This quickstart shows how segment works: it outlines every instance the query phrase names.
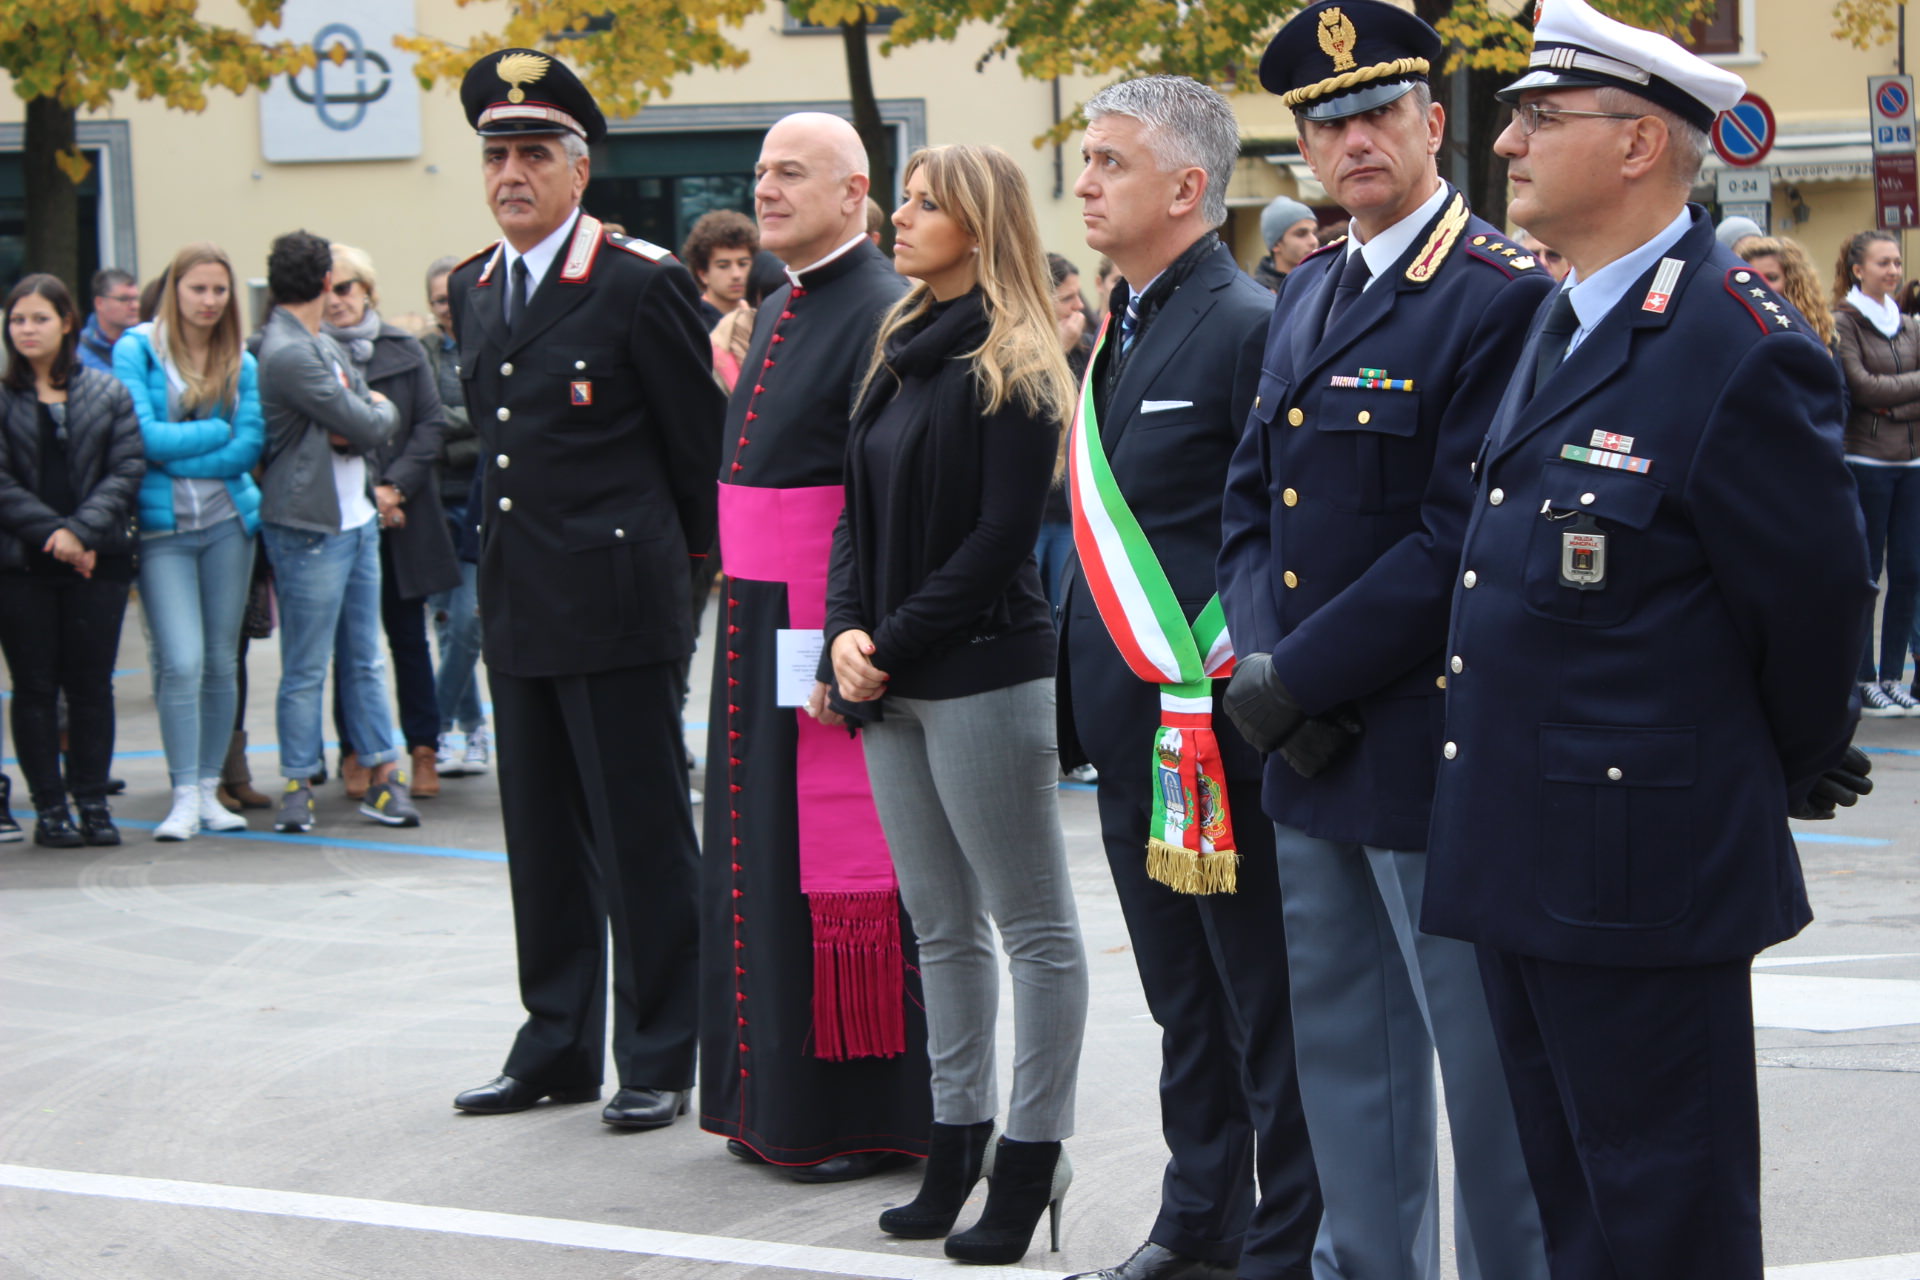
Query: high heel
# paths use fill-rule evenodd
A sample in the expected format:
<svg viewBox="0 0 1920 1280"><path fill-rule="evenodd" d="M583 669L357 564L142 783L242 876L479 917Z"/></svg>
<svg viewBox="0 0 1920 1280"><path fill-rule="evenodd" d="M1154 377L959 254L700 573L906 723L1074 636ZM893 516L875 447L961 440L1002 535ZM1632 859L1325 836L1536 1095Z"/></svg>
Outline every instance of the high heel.
<svg viewBox="0 0 1920 1280"><path fill-rule="evenodd" d="M1002 1138L997 1143L987 1202L979 1221L966 1231L948 1237L944 1248L947 1256L966 1263L1004 1265L1018 1262L1027 1252L1043 1209L1049 1214L1051 1250L1059 1250L1059 1220L1064 1198L1072 1179L1072 1164L1060 1142L1028 1143Z"/></svg>
<svg viewBox="0 0 1920 1280"><path fill-rule="evenodd" d="M964 1125L933 1124L922 1183L914 1201L885 1210L879 1217L879 1226L885 1233L908 1239L944 1238L951 1230L962 1207L981 1177L989 1175L998 1131L997 1120Z"/></svg>

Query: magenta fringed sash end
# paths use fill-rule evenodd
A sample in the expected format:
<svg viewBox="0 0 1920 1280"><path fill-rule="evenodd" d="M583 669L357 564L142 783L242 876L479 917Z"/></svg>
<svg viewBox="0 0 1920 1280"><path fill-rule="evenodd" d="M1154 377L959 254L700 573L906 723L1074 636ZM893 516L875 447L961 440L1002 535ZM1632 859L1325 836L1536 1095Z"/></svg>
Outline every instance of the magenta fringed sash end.
<svg viewBox="0 0 1920 1280"><path fill-rule="evenodd" d="M897 892L886 891L857 893L814 893L807 895L812 919L814 975L813 992L814 1056L829 1062L862 1057L892 1057L905 1050L904 961L900 931L900 909Z"/></svg>

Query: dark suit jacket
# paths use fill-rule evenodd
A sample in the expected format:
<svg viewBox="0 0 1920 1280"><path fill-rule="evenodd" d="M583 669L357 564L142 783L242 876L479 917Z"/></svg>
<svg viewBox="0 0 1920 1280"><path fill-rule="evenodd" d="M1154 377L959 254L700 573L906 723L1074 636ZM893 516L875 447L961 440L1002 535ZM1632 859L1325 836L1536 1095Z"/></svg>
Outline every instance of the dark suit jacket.
<svg viewBox="0 0 1920 1280"><path fill-rule="evenodd" d="M1220 588L1236 653L1270 652L1279 678L1310 713L1354 705L1366 727L1356 746L1313 779L1303 778L1276 754L1267 763L1262 803L1274 820L1313 836L1401 850L1425 848L1440 727L1447 610L1471 493L1470 465L1507 382L1533 310L1552 281L1487 223L1469 215L1452 194L1389 273L1377 277L1329 333L1322 334L1346 246L1342 240L1290 272L1267 343L1252 420L1232 464L1224 506ZM1354 385L1363 369L1378 370L1411 388Z"/></svg>
<svg viewBox="0 0 1920 1280"><path fill-rule="evenodd" d="M1175 291L1162 303L1124 364L1099 427L1114 475L1152 545L1190 622L1215 594L1213 565L1219 547L1220 498L1224 477L1251 400L1273 297L1240 272L1229 251L1216 241ZM1102 773L1102 784L1148 789L1153 734L1160 721L1158 686L1140 679L1125 665L1099 614L1076 557L1071 567L1062 607L1061 669L1057 681L1064 760L1089 758ZM1257 778L1260 760L1217 707L1223 682L1217 682L1214 726L1229 777ZM1118 338L1113 333L1090 377L1102 377Z"/></svg>
<svg viewBox="0 0 1920 1280"><path fill-rule="evenodd" d="M1696 206L1691 229L1668 254L1683 264L1663 311L1646 308L1654 267L1533 394L1531 352L1523 357L1482 460L1447 650L1461 660L1447 693L1446 751L1434 813L1423 922L1426 930L1550 960L1607 965L1695 965L1746 957L1798 931L1811 918L1786 810L1844 750L1856 718L1850 695L1871 593L1859 505L1842 457L1843 391L1835 362L1799 317L1740 260L1714 242L1712 224ZM1604 538L1604 581L1593 591L1562 585L1565 531L1584 515ZM1646 470L1610 469L1563 457L1563 446L1589 447L1595 430L1627 434Z"/></svg>
<svg viewBox="0 0 1920 1280"><path fill-rule="evenodd" d="M510 335L503 318L504 251L498 246L461 264L449 281L466 405L484 444L479 573L484 655L489 667L524 677L588 673L682 658L693 649L688 593L689 553L702 554L713 543L723 398L711 375L710 344L698 317L693 279L669 253L645 242L605 233L597 220L583 214Z"/></svg>

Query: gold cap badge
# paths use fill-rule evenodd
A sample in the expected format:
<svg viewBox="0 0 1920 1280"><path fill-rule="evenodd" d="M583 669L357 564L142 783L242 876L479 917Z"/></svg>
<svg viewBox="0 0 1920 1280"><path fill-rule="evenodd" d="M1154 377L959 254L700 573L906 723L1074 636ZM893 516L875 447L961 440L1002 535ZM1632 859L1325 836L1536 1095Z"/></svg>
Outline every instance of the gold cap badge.
<svg viewBox="0 0 1920 1280"><path fill-rule="evenodd" d="M1352 70L1356 64L1352 52L1357 36L1353 25L1340 8L1330 8L1322 11L1317 32L1320 47L1332 61L1335 73Z"/></svg>
<svg viewBox="0 0 1920 1280"><path fill-rule="evenodd" d="M502 81L511 86L507 96L509 101L516 104L525 100L524 86L536 82L546 73L550 60L538 54L530 53L513 53L500 58L496 66L496 71Z"/></svg>

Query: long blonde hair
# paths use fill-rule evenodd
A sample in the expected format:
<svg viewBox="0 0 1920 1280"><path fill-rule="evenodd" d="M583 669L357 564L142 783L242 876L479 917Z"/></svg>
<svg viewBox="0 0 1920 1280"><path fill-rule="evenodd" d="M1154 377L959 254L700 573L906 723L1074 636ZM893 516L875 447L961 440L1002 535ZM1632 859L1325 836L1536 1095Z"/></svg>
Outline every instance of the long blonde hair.
<svg viewBox="0 0 1920 1280"><path fill-rule="evenodd" d="M1782 278L1781 293L1810 323L1824 344L1831 346L1834 336L1834 324L1831 312L1821 292L1818 276L1802 246L1792 238L1753 236L1740 241L1739 255L1750 263L1761 257L1772 256L1780 263Z"/></svg>
<svg viewBox="0 0 1920 1280"><path fill-rule="evenodd" d="M923 149L909 158L901 183L923 172L934 202L978 242L978 282L990 328L980 348L967 353L990 414L1012 401L1037 416L1064 426L1077 391L1060 345L1053 309L1051 277L1025 178L1010 156L995 146L952 144ZM886 342L896 331L920 318L936 301L927 283L918 281L883 317L861 389L862 398L886 360Z"/></svg>
<svg viewBox="0 0 1920 1280"><path fill-rule="evenodd" d="M242 342L237 283L231 261L223 250L211 243L200 242L181 247L165 273L156 318L156 336L163 335L169 358L185 385L181 405L190 410L232 406L236 399L241 366ZM178 297L178 285L188 271L207 262L217 264L227 272L229 287L228 304L211 331L204 367L197 372L190 366L184 341L184 327Z"/></svg>

